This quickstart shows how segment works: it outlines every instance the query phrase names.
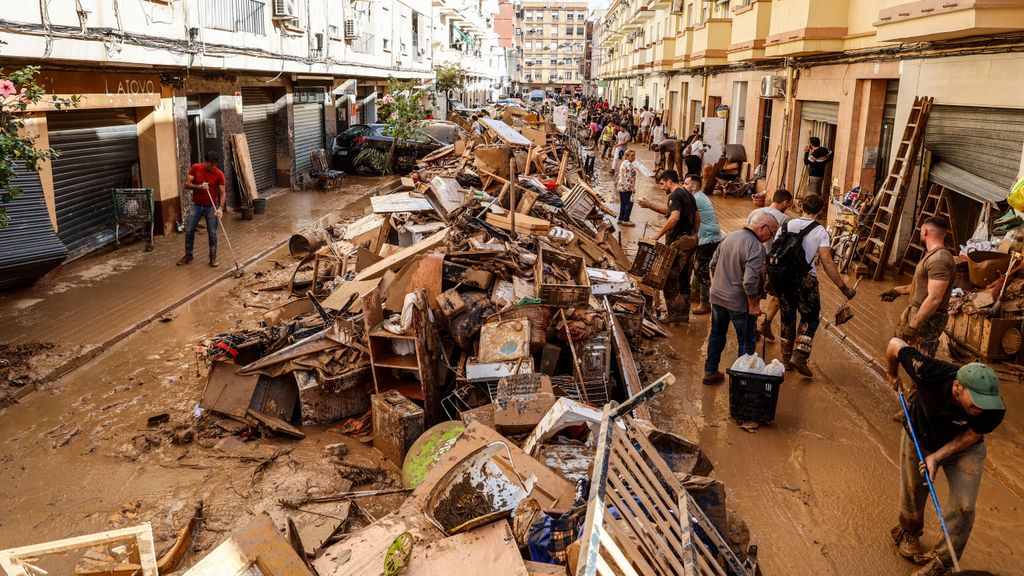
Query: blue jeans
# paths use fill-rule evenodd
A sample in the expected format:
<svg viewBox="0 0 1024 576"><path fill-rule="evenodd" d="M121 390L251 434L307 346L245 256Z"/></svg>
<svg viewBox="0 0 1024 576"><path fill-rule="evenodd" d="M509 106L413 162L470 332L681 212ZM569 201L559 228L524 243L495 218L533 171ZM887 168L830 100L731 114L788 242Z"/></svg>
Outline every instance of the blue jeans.
<svg viewBox="0 0 1024 576"><path fill-rule="evenodd" d="M711 315L711 329L708 341L707 356L704 369L704 373L713 373L718 371L721 355L726 345L729 323L733 325L737 335L739 356L755 353L756 347L756 317L745 312L737 312L713 303Z"/></svg>
<svg viewBox="0 0 1024 576"><path fill-rule="evenodd" d="M189 255L193 254L195 236L199 223L200 219L205 218L207 227L210 254L217 252L217 227L218 221L216 215L216 210L214 206L205 206L193 203L190 210L188 220L186 226L185 251Z"/></svg>
<svg viewBox="0 0 1024 576"><path fill-rule="evenodd" d="M620 203L620 209L618 217L618 221L621 222L630 220L631 212L634 204L632 199L634 193L629 191L619 191Z"/></svg>

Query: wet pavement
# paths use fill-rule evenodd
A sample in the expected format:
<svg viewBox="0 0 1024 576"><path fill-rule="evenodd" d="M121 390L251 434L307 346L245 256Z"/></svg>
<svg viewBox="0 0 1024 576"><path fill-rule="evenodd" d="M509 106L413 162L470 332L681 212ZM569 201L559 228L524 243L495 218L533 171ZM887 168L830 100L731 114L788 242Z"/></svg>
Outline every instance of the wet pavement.
<svg viewBox="0 0 1024 576"><path fill-rule="evenodd" d="M206 499L208 520L197 547L201 551L222 539L239 518L275 507L278 499L305 492L306 485L329 492L337 474L322 471L322 447L344 437L321 427L305 427L306 441L259 440L240 447L217 447L202 438L187 446L150 442L145 418L168 411L175 422L187 422L202 393L206 374L198 375L190 347L203 336L256 323L262 310L243 307L242 300L257 296L266 307L283 300L283 294L256 291L252 274L240 280L228 278L169 311L170 322L150 322L83 366L0 414L0 549L151 520L160 546L167 542L194 500ZM709 317L696 317L689 325L672 329L671 343L679 354L670 366L677 382L651 403L657 425L699 442L717 467L714 476L726 483L728 502L747 521L766 575L908 574L916 567L895 557L887 532L896 520L898 427L890 418L898 407L879 374L850 346L851 342L871 356L883 345L900 306L877 303L879 287L865 281L855 302L855 320L843 326L843 333L820 329L812 356L813 380L786 375L775 422L749 433L728 419L728 386L704 387L700 382ZM1011 409L1005 423L992 436L974 531L962 566L1006 575L1017 574L1024 551L1021 474L1024 468L1019 438L1022 419L1011 407L1020 404L1020 385L1007 385ZM747 200L715 198L719 219L727 231L740 227L752 206ZM647 220L658 221L653 212L635 207L636 227L622 231L627 252L633 252ZM90 299L89 319L114 318L120 313L109 299ZM292 447L295 451L276 458L258 478L254 474L257 464L238 458L244 454L262 459ZM273 260L288 261L287 250L279 247L249 269L273 271ZM171 262L177 257L181 237L169 236L157 245ZM639 178L639 197L664 198L651 178ZM88 341L102 329L86 325L67 335L67 340ZM837 305L834 288L823 289L823 316L830 318ZM924 543L932 545L940 533L931 513ZM166 262L162 273L138 289L159 289L168 276ZM723 356L723 369L736 355L732 341ZM653 167L653 154L640 150L640 160ZM208 273L209 267L181 271L181 275ZM25 320L16 329L25 334L35 329ZM259 238L251 238L249 251L258 254ZM39 322L61 325L39 311ZM606 189L608 177L603 171L599 188ZM9 313L10 296L0 302ZM138 266L157 259L148 254ZM768 344L769 359L778 351Z"/></svg>

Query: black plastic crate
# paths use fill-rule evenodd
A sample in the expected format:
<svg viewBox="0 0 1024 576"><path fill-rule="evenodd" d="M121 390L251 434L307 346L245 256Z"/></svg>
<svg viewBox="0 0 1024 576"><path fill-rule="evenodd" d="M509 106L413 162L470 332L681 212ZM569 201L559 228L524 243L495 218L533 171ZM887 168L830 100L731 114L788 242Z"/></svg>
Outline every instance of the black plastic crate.
<svg viewBox="0 0 1024 576"><path fill-rule="evenodd" d="M773 421L775 417L779 394L784 377L736 371L730 369L726 371L729 376L729 413L731 418L738 421L753 421L764 424Z"/></svg>

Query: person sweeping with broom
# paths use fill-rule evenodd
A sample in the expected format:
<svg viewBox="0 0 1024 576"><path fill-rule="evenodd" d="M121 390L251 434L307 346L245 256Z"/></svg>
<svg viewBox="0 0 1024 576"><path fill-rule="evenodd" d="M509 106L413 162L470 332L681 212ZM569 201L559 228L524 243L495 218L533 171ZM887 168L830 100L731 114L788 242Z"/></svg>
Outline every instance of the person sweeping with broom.
<svg viewBox="0 0 1024 576"><path fill-rule="evenodd" d="M1005 415L1005 405L999 393L1000 382L996 374L987 364L975 363L959 366L929 357L900 338L891 338L886 351L888 381L893 390L901 391L900 366L916 384L917 391L909 406L901 392L900 397L907 417L902 435L900 453L900 501L898 523L890 532L901 556L922 566L913 576L941 576L959 568L958 558L962 555L971 534L987 448L983 438L1000 425ZM940 518L944 540L931 551L923 554L919 540L924 526L924 511L929 493ZM939 467L943 470L949 487L944 514L940 509L933 482Z"/></svg>
<svg viewBox="0 0 1024 576"><path fill-rule="evenodd" d="M222 214L226 199L225 176L217 166L220 160L219 154L213 151L208 151L205 156L205 162L192 165L186 178L185 188L192 191L192 204L186 225L185 254L176 264L180 266L190 264L194 259L193 253L195 237L200 219L205 218L208 232L209 256L210 267L218 267L217 250L217 237L218 219Z"/></svg>

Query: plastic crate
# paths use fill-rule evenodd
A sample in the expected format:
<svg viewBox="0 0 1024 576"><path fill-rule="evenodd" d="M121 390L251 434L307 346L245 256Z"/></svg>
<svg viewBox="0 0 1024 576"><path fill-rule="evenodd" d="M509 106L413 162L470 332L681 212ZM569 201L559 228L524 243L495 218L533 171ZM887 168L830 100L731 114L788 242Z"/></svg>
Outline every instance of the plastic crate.
<svg viewBox="0 0 1024 576"><path fill-rule="evenodd" d="M736 371L730 369L726 371L729 376L729 413L731 418L738 421L753 421L764 424L772 422L775 417L779 394L784 377Z"/></svg>
<svg viewBox="0 0 1024 576"><path fill-rule="evenodd" d="M669 273L676 254L676 250L664 244L640 242L632 265L629 273L642 278L642 283L657 289L662 289L667 281Z"/></svg>

